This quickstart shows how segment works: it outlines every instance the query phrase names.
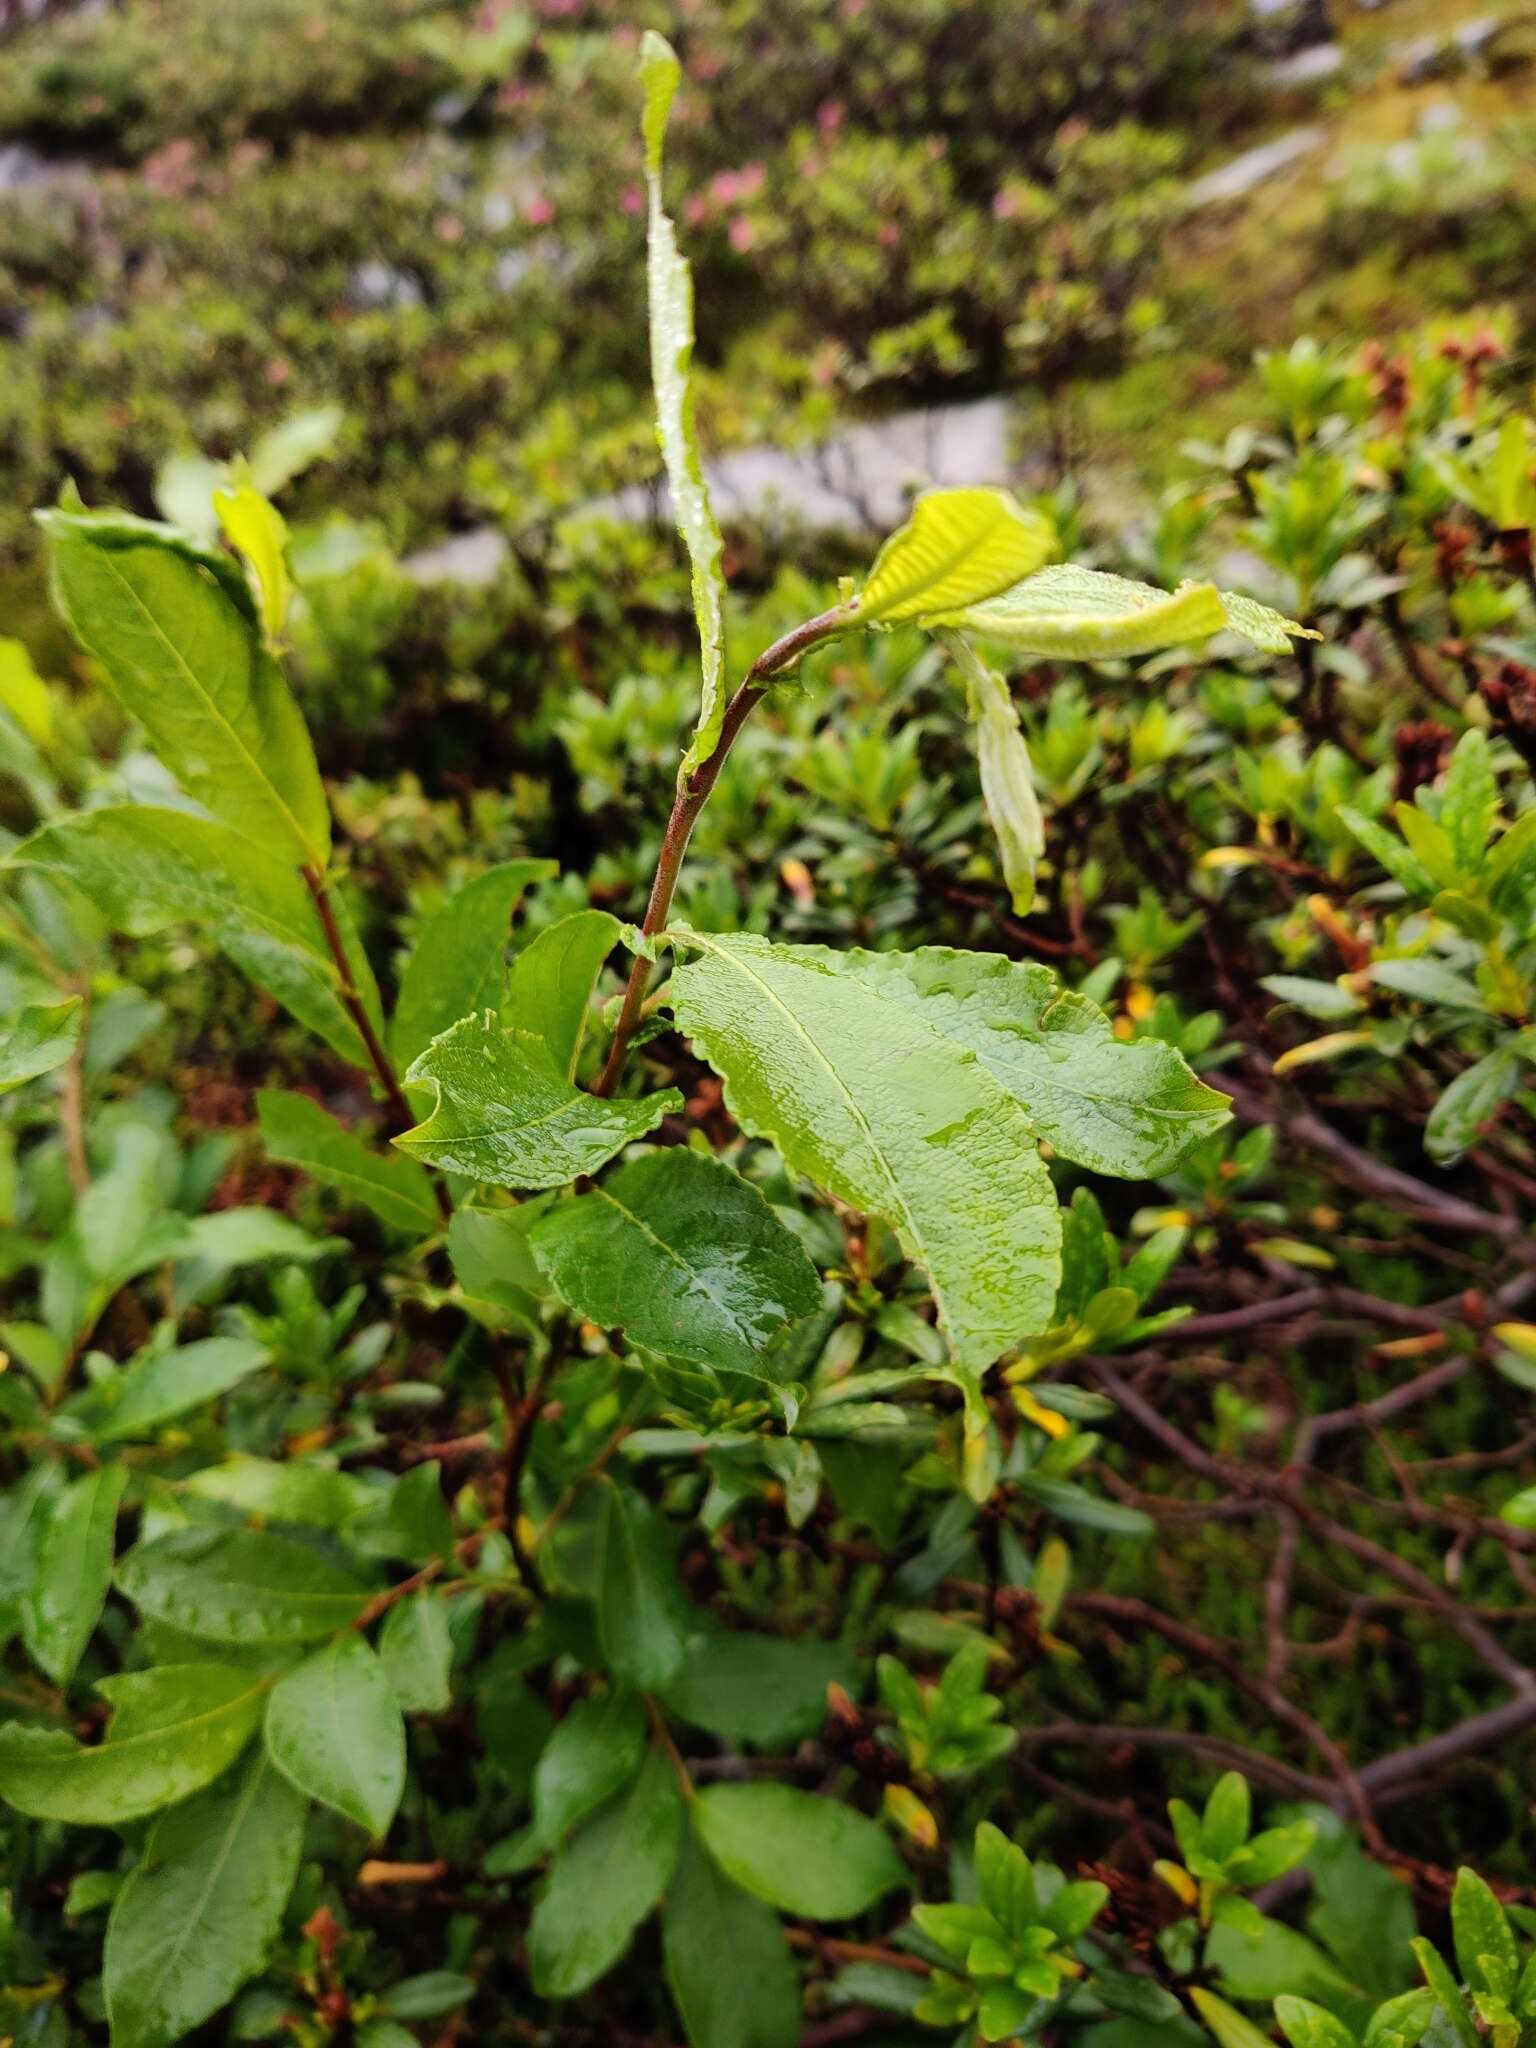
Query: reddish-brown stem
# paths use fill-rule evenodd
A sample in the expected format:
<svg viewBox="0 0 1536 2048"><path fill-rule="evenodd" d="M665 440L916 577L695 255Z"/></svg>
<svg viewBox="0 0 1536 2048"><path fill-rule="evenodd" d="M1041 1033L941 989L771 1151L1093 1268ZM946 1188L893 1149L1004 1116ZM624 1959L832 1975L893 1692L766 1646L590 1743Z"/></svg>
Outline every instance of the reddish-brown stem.
<svg viewBox="0 0 1536 2048"><path fill-rule="evenodd" d="M653 938L665 928L682 863L698 817L747 717L766 691L767 684L815 646L852 623L852 613L840 605L802 624L769 647L751 666L726 709L718 741L708 758L679 786L668 821L641 930L646 938ZM651 973L651 962L638 953L631 970L609 1053L593 1092L599 1096L609 1096L616 1087L631 1038L640 1020Z"/></svg>
<svg viewBox="0 0 1536 2048"><path fill-rule="evenodd" d="M308 865L301 870L311 896L337 972L340 998L362 1041L371 1068L388 1105L397 1133L410 1129L417 1121L358 989L324 876ZM452 1215L452 1204L443 1182L433 1175L434 1192L440 1214L446 1220Z"/></svg>

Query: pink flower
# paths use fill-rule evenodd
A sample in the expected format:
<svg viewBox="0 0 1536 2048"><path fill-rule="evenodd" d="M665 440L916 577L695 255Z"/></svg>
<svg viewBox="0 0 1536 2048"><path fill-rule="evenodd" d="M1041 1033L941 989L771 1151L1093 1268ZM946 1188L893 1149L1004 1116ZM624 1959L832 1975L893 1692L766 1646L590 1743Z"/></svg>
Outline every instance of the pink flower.
<svg viewBox="0 0 1536 2048"><path fill-rule="evenodd" d="M730 221L728 233L730 245L737 253L746 253L753 245L755 237L753 224L745 217L737 216Z"/></svg>
<svg viewBox="0 0 1536 2048"><path fill-rule="evenodd" d="M842 127L845 116L845 108L841 102L834 100L826 100L817 109L817 126L824 135L834 135Z"/></svg>
<svg viewBox="0 0 1536 2048"><path fill-rule="evenodd" d="M527 201L524 207L525 218L531 225L540 227L549 225L554 218L555 210L553 203L547 196L539 195Z"/></svg>
<svg viewBox="0 0 1536 2048"><path fill-rule="evenodd" d="M640 188L632 183L624 187L620 194L620 202L621 210L628 215L637 216L644 210L644 196Z"/></svg>

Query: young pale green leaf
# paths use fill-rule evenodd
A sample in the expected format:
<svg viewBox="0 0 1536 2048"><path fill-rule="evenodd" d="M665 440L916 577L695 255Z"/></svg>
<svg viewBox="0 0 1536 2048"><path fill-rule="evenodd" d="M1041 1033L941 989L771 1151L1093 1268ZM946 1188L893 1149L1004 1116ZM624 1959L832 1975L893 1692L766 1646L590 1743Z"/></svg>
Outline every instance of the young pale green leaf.
<svg viewBox="0 0 1536 2048"><path fill-rule="evenodd" d="M289 1644L312 1640L350 1624L366 1605L370 1594L348 1574L308 1547L268 1532L193 1528L168 1532L140 1543L118 1564L118 1588L144 1614L202 1639L240 1644Z"/></svg>
<svg viewBox="0 0 1536 2048"><path fill-rule="evenodd" d="M400 1708L385 1669L359 1633L346 1632L283 1675L269 1698L264 1730L269 1759L298 1790L354 1820L377 1839L387 1832L403 1793L405 1777L405 1732Z"/></svg>
<svg viewBox="0 0 1536 2048"><path fill-rule="evenodd" d="M598 1627L605 1657L616 1676L644 1691L655 1691L673 1677L680 1667L690 1632L690 1615L679 1585L665 1524L643 1496L626 1487L611 1485L607 1489L598 1571Z"/></svg>
<svg viewBox="0 0 1536 2048"><path fill-rule="evenodd" d="M677 970L672 987L678 1022L724 1080L732 1113L747 1132L774 1140L791 1168L805 1173L852 1206L890 1222L909 1255L926 1268L959 1376L971 1385L1007 1347L1048 1326L1059 1279L1060 1214L1033 1128L1011 1090L915 1000L898 999L858 968L873 955L840 956L822 948L779 946L751 935L716 937L686 931L675 936L699 956Z"/></svg>
<svg viewBox="0 0 1536 2048"><path fill-rule="evenodd" d="M128 1475L124 1465L106 1465L73 1482L58 1499L41 1537L36 1573L22 1600L23 1636L31 1656L56 1685L67 1686L99 1620L110 1584L117 1514Z"/></svg>
<svg viewBox="0 0 1536 2048"><path fill-rule="evenodd" d="M1204 1852L1218 1862L1223 1862L1247 1840L1251 1824L1251 1793L1246 1779L1238 1771L1228 1771L1221 1776L1207 1800L1201 1823L1201 1841Z"/></svg>
<svg viewBox="0 0 1536 2048"><path fill-rule="evenodd" d="M1016 914L1027 915L1034 901L1036 868L1045 851L1045 826L1035 789L1028 747L1015 708L1003 679L983 663L963 635L947 632L940 636L966 681L971 721L975 731L983 801L1001 851L1003 873Z"/></svg>
<svg viewBox="0 0 1536 2048"><path fill-rule="evenodd" d="M690 267L678 248L674 227L665 209L662 185L664 139L681 72L676 56L663 37L648 29L642 39L639 71L644 95L643 129L648 206L648 298L652 375L658 431L676 523L690 560L693 603L701 647L701 703L699 719L679 774L684 779L711 753L719 736L724 710L725 627L722 536L711 505L695 434L690 370L694 343L693 290Z"/></svg>
<svg viewBox="0 0 1536 2048"><path fill-rule="evenodd" d="M259 437L250 452L249 465L255 488L272 496L305 470L329 455L346 419L342 407L330 404L291 413Z"/></svg>
<svg viewBox="0 0 1536 2048"><path fill-rule="evenodd" d="M682 1097L672 1088L638 1100L605 1101L585 1093L527 1056L490 1014L465 1018L435 1040L408 1070L407 1082L435 1088L437 1100L427 1120L393 1141L410 1155L474 1179L520 1189L550 1189L597 1170L627 1143L654 1128L666 1114L682 1107Z"/></svg>
<svg viewBox="0 0 1536 2048"><path fill-rule="evenodd" d="M1192 582L1171 593L1132 580L1070 564L1040 570L995 597L934 613L925 624L960 627L1034 656L1077 659L1113 659L1145 654L1205 639L1223 630L1234 630L1265 652L1288 652L1292 636L1319 637L1255 601Z"/></svg>
<svg viewBox="0 0 1536 2048"><path fill-rule="evenodd" d="M54 730L54 704L49 688L35 668L29 649L21 640L0 636L0 709L11 718L28 740L41 749L49 744Z"/></svg>
<svg viewBox="0 0 1536 2048"><path fill-rule="evenodd" d="M445 1604L430 1588L424 1588L390 1608L378 1639L377 1654L401 1711L408 1713L441 1713L451 1702L450 1674L452 1649Z"/></svg>
<svg viewBox="0 0 1536 2048"><path fill-rule="evenodd" d="M308 733L286 682L246 617L218 581L172 537L163 540L148 524L125 532L120 521L58 509L43 514L55 602L78 641L98 661L107 684L127 712L142 723L154 749L191 795L257 847L322 872L330 847L329 815Z"/></svg>
<svg viewBox="0 0 1536 2048"><path fill-rule="evenodd" d="M101 1444L148 1434L186 1411L210 1402L268 1363L271 1355L264 1346L247 1338L211 1338L149 1354L125 1368L115 1379L92 1391L97 1404L88 1411L92 1437Z"/></svg>
<svg viewBox="0 0 1536 2048"><path fill-rule="evenodd" d="M0 1094L63 1066L76 1050L83 1022L81 998L73 997L55 1005L34 1005L24 1008L0 1033Z"/></svg>
<svg viewBox="0 0 1536 2048"><path fill-rule="evenodd" d="M1467 875L1477 874L1491 840L1499 797L1488 736L1472 726L1458 740L1446 774L1440 822L1449 835L1456 868Z"/></svg>
<svg viewBox="0 0 1536 2048"><path fill-rule="evenodd" d="M763 1349L777 1330L821 1306L820 1282L806 1254L759 1193L726 1165L684 1147L654 1151L618 1169L603 1185L549 1210L530 1231L529 1244L550 1284L574 1310L601 1327L622 1327L632 1340L665 1356L764 1377Z"/></svg>
<svg viewBox="0 0 1536 2048"><path fill-rule="evenodd" d="M907 1873L883 1828L848 1805L779 1783L715 1783L701 1793L692 1808L703 1844L728 1878L769 1904L813 1920L837 1920L858 1915L891 1890L907 1883Z"/></svg>
<svg viewBox="0 0 1536 2048"><path fill-rule="evenodd" d="M795 2048L800 2032L801 2004L799 1975L774 1912L720 1873L691 1828L686 1833L676 1873L668 1889L663 1924L663 1950L667 1983L692 2048Z"/></svg>
<svg viewBox="0 0 1536 2048"><path fill-rule="evenodd" d="M619 938L620 922L607 912L589 909L567 916L537 935L513 960L504 1008L514 1040L535 1060L545 1060L564 1080L573 1081L597 976Z"/></svg>
<svg viewBox="0 0 1536 2048"><path fill-rule="evenodd" d="M288 535L286 523L271 501L247 480L213 493L213 506L225 536L246 563L266 647L274 653L280 646L294 589L287 558Z"/></svg>
<svg viewBox="0 0 1536 2048"><path fill-rule="evenodd" d="M1507 1999L1512 1995L1520 1968L1519 1955L1506 1911L1485 1881L1465 1865L1458 1871L1452 1897L1452 1929L1458 1968L1464 1981L1476 1989L1490 1992Z"/></svg>
<svg viewBox="0 0 1536 2048"><path fill-rule="evenodd" d="M306 1808L304 1800L257 1751L239 1773L159 1818L113 1907L106 1938L103 1985L114 2048L168 2048L215 2012L264 1964L297 1875Z"/></svg>
<svg viewBox="0 0 1536 2048"><path fill-rule="evenodd" d="M264 1089L257 1092L256 1104L263 1141L270 1158L299 1167L325 1185L335 1187L373 1212L390 1227L418 1239L436 1231L441 1223L427 1170L409 1157L365 1143L307 1096L284 1090Z"/></svg>
<svg viewBox="0 0 1536 2048"><path fill-rule="evenodd" d="M633 1783L585 1821L556 1855L530 1923L528 1943L531 1984L541 1998L565 1998L577 1995L601 1978L624 1954L637 1926L656 1903L670 1879L678 1857L683 1825L681 1797L667 1757L653 1750Z"/></svg>
<svg viewBox="0 0 1536 2048"><path fill-rule="evenodd" d="M9 863L75 885L119 933L142 937L183 921L201 926L245 973L345 1058L366 1068L368 1052L340 997L340 984L310 892L285 855L268 852L226 825L160 806L107 806L59 821L36 832L9 856ZM377 1031L382 1025L376 986L341 900L332 898L354 985Z"/></svg>
<svg viewBox="0 0 1536 2048"><path fill-rule="evenodd" d="M112 1704L113 1716L103 1741L88 1748L61 1731L9 1724L0 1729L0 1797L28 1816L82 1824L119 1825L191 1795L225 1771L245 1746L260 1721L265 1688L258 1674L214 1663L192 1663L118 1675L101 1681L97 1688Z"/></svg>
<svg viewBox="0 0 1536 2048"><path fill-rule="evenodd" d="M455 892L426 922L403 973L390 1033L391 1052L398 1067L407 1068L437 1035L473 1012L500 1006L507 978L506 953L511 920L526 889L558 872L556 862L525 858L497 865Z"/></svg>
<svg viewBox="0 0 1536 2048"><path fill-rule="evenodd" d="M681 1666L662 1691L667 1707L685 1722L734 1741L745 1741L765 1747L787 1746L817 1730L826 1719L828 1684L853 1685L856 1671L849 1654L835 1644L795 1641L743 1631L695 1636L687 1646Z"/></svg>
<svg viewBox="0 0 1536 2048"><path fill-rule="evenodd" d="M1043 567L1057 544L1054 526L1044 515L1021 506L1010 492L990 488L932 490L917 498L907 523L883 543L856 603L852 623L886 626L954 613L1001 595Z"/></svg>
<svg viewBox="0 0 1536 2048"><path fill-rule="evenodd" d="M795 948L796 956L819 955L826 969L915 1014L957 1047L970 1050L1022 1108L1032 1127L1064 1157L1098 1172L1122 1178L1154 1178L1178 1163L1192 1147L1230 1121L1230 1099L1197 1080L1178 1051L1158 1039L1119 1041L1102 1009L1081 995L1064 990L1049 969L996 956L926 946L906 954Z"/></svg>

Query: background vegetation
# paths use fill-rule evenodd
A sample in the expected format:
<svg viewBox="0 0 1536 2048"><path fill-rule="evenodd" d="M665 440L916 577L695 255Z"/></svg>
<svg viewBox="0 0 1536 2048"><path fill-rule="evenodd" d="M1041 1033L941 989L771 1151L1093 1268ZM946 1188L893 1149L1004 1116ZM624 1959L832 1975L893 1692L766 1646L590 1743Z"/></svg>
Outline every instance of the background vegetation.
<svg viewBox="0 0 1536 2048"><path fill-rule="evenodd" d="M99 1736L109 1686L199 1645L121 1580L71 1660L25 1602L66 1483L121 1471L123 1537L272 1526L363 1574L410 1736L407 1790L387 1829L318 1808L272 1933L199 2039L691 2042L699 2048L961 2037L976 2008L912 2005L955 1952L890 1896L846 1916L787 1910L793 1989L771 1971L752 2023L687 2005L688 1967L649 1920L621 1966L567 1999L530 1992L529 1923L556 1845L626 1779L589 1775L560 1807L550 1743L604 1705L593 1633L594 1470L621 1473L695 1626L805 1653L745 1679L784 1710L767 1724L676 1691L593 1746L635 1761L652 1733L699 1787L783 1784L877 1821L920 1900L972 1900L976 1824L988 1820L1074 1881L1108 1886L1095 1933L1143 1992L1030 2019L1099 2048L1256 2047L1278 1993L1313 1999L1359 2040L1375 2007L1423 1982L1415 1925L1484 1999L1474 2020L1447 1991L1391 2026L1518 2038L1449 1903L1457 1864L1482 1871L1529 1942L1536 1514L1531 1472L1536 896L1531 30L1520 12L1386 3L1257 15L1216 1L703 0L689 11L371 0L130 1L17 29L0 49L0 809L7 853L69 811L176 798L172 782L48 607L35 511L73 478L86 502L196 524L239 455L285 512L296 584L287 658L337 823L341 901L387 994L435 917L489 873L523 861L516 948L588 907L639 918L699 691L687 572L672 534L614 495L654 479L635 60L642 27L673 34L685 65L667 187L695 272L704 450L803 447L922 408L1007 394L1012 438L989 467L1052 520L1059 556L1160 585L1213 574L1321 635L1269 656L1230 636L1106 661L1007 658L1046 824L1035 896L1012 903L953 675L917 631L852 636L813 656L746 729L694 837L675 912L700 930L877 949L941 944L1047 963L1109 1013L1118 1040L1175 1046L1236 1113L1158 1182L1117 1182L1058 1158L1070 1257L1054 1318L995 1394L993 1472L968 1475L956 1403L916 1381L937 1350L927 1285L883 1225L835 1209L734 1124L714 1074L675 1031L645 1038L633 1064L683 1098L661 1135L730 1157L804 1246L828 1293L789 1378L879 1412L800 1436L663 1375L508 1259L438 1239L321 1172L261 1091L289 1091L365 1136L387 1120L365 1072L314 1040L183 924L128 937L75 889L13 863L0 916L0 1017L79 996L86 1027L70 1060L3 1097L0 1268L5 1277L0 1705L10 1726ZM106 2038L101 1926L144 1856L145 1822L72 1826L11 1801L0 2035L51 2047ZM798 520L794 504L727 521L731 643L743 665L868 562L871 534ZM231 1385L110 1422L119 1379L206 1340L248 1348ZM1225 1792L1200 1839L1167 1801L1204 1802L1234 1765L1306 1860L1220 1872L1247 1837ZM1266 141L1295 153L1243 194L1211 175ZM468 533L495 573L465 582L420 553ZM607 967L582 1074L593 1080L621 980Z"/></svg>

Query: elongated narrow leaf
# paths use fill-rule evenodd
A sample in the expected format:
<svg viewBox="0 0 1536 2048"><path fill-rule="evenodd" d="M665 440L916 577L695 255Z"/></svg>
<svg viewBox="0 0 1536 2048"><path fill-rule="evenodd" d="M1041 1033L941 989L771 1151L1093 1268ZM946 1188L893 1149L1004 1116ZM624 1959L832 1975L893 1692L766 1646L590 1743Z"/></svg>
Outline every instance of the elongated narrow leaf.
<svg viewBox="0 0 1536 2048"><path fill-rule="evenodd" d="M393 1142L410 1155L477 1180L529 1190L561 1186L580 1174L595 1172L628 1142L645 1134L683 1102L676 1090L666 1090L639 1100L604 1101L587 1094L528 1057L490 1014L465 1018L431 1044L409 1070L406 1080L435 1088L438 1100L429 1118Z"/></svg>
<svg viewBox="0 0 1536 2048"><path fill-rule="evenodd" d="M1036 869L1045 852L1045 825L1035 790L1029 749L1005 681L983 662L963 635L947 632L941 635L966 682L971 722L975 731L983 801L1000 849L1003 874L1016 913L1026 916L1034 903Z"/></svg>
<svg viewBox="0 0 1536 2048"><path fill-rule="evenodd" d="M398 1067L407 1068L437 1035L473 1012L500 1006L507 976L506 953L510 922L521 898L530 886L559 872L556 862L524 858L500 864L456 891L425 924L403 974L391 1029L391 1051Z"/></svg>
<svg viewBox="0 0 1536 2048"><path fill-rule="evenodd" d="M532 1058L547 1060L553 1070L567 1080L573 1080L598 973L619 938L620 923L607 912L591 909L571 914L539 934L515 957L508 980L505 1012L514 1039Z"/></svg>
<svg viewBox="0 0 1536 2048"><path fill-rule="evenodd" d="M1230 1120L1230 1099L1199 1081L1176 1050L1159 1039L1119 1041L1103 1011L1083 996L1064 990L1049 969L996 956L926 946L909 953L874 953L853 949L821 955L826 969L921 1017L955 1046L971 1050L1021 1107L1035 1131L1065 1157L1095 1171L1123 1178L1149 1178L1165 1172L1199 1142Z"/></svg>
<svg viewBox="0 0 1536 2048"><path fill-rule="evenodd" d="M662 185L664 137L680 77L679 61L665 39L649 29L642 38L640 74L644 96L643 127L648 205L648 300L652 370L657 426L677 527L689 555L693 602L701 650L701 703L698 723L680 771L685 778L715 748L724 711L725 623L721 533L711 505L695 435L690 369L694 343L692 275L678 248L673 224L665 209Z"/></svg>
<svg viewBox="0 0 1536 2048"><path fill-rule="evenodd" d="M666 1356L765 1377L763 1347L788 1321L814 1312L822 1301L818 1277L800 1244L775 1217L762 1195L725 1165L679 1146L654 1152L621 1168L593 1192L555 1206L534 1227L528 1240L541 1269L568 1304L599 1326L623 1328L633 1340Z"/></svg>
<svg viewBox="0 0 1536 2048"><path fill-rule="evenodd" d="M992 599L1042 568L1054 549L1056 535L1049 519L1020 505L1010 492L988 488L933 490L917 498L908 522L883 544L856 604L856 622L886 626L946 614Z"/></svg>
<svg viewBox="0 0 1536 2048"><path fill-rule="evenodd" d="M348 1060L366 1067L367 1051L341 999L339 981L311 895L287 858L266 851L225 825L166 807L128 805L106 807L64 819L34 834L9 856L10 866L33 869L78 887L116 931L141 937L185 921L206 929L237 966ZM377 1030L382 1027L376 986L340 900L333 898L355 987Z"/></svg>
<svg viewBox="0 0 1536 2048"><path fill-rule="evenodd" d="M140 1543L118 1565L118 1585L125 1596L147 1615L205 1639L242 1644L296 1643L314 1639L352 1623L370 1596L351 1576L308 1547L264 1531L191 1529L173 1531Z"/></svg>
<svg viewBox="0 0 1536 2048"><path fill-rule="evenodd" d="M193 1663L118 1675L100 1682L98 1689L113 1706L113 1716L103 1742L87 1748L64 1732L10 1724L0 1729L0 1797L29 1816L86 1824L118 1825L189 1796L223 1772L241 1751L259 1724L264 1698L263 1681L252 1672L214 1663Z"/></svg>
<svg viewBox="0 0 1536 2048"><path fill-rule="evenodd" d="M246 563L267 649L276 652L281 641L294 589L288 565L288 533L286 523L271 501L249 482L239 482L231 488L214 491L213 505L224 534Z"/></svg>
<svg viewBox="0 0 1536 2048"><path fill-rule="evenodd" d="M1035 656L1101 660L1143 654L1207 638L1223 630L1235 631L1266 652L1287 652L1292 636L1317 637L1253 600L1217 591L1213 585L1190 583L1171 593L1128 579L1071 564L1041 570L988 600L933 614L925 624L962 627Z"/></svg>
<svg viewBox="0 0 1536 2048"><path fill-rule="evenodd" d="M35 1005L25 1008L7 1025L0 1025L0 1094L62 1066L72 1055L79 1039L83 1018L81 1001L77 996L55 1005Z"/></svg>
<svg viewBox="0 0 1536 2048"><path fill-rule="evenodd" d="M601 1978L625 1952L637 1926L660 1897L671 1876L679 1852L683 1821L680 1795L668 1760L654 1750L632 1784L584 1822L555 1858L529 1928L529 1960L533 1988L541 1998L573 1997Z"/></svg>
<svg viewBox="0 0 1536 2048"><path fill-rule="evenodd" d="M117 1513L128 1475L126 1466L109 1464L73 1482L55 1504L41 1540L36 1574L24 1597L22 1613L24 1638L30 1653L56 1685L68 1684L100 1617L110 1583Z"/></svg>
<svg viewBox="0 0 1536 2048"><path fill-rule="evenodd" d="M360 1635L348 1632L310 1656L282 1677L270 1696L265 1724L265 1742L271 1761L298 1789L356 1821L376 1838L385 1834L398 1806L405 1780L405 1737L401 1711L382 1664Z"/></svg>
<svg viewBox="0 0 1536 2048"><path fill-rule="evenodd" d="M906 1882L906 1871L881 1826L841 1802L783 1785L765 1783L714 1784L702 1792L692 1808L702 1840L716 1863L736 1884L778 1908L817 1920L837 1920L859 1914L888 1892Z"/></svg>
<svg viewBox="0 0 1536 2048"><path fill-rule="evenodd" d="M692 1620L682 1595L664 1523L647 1501L627 1487L608 1487L598 1578L598 1626L605 1658L617 1677L645 1691L655 1691L674 1675L682 1663Z"/></svg>
<svg viewBox="0 0 1536 2048"><path fill-rule="evenodd" d="M677 970L673 986L678 1023L724 1080L732 1114L747 1132L774 1140L788 1163L854 1207L887 1220L929 1277L959 1375L971 1384L1008 1347L1049 1324L1060 1274L1060 1222L1056 1199L1030 1123L1015 1097L980 1059L904 1000L835 967L839 957L823 949L777 946L755 936L708 937L690 932L676 936L699 956Z"/></svg>
<svg viewBox="0 0 1536 2048"><path fill-rule="evenodd" d="M106 1386L93 1391L95 1406L84 1411L96 1442L113 1442L148 1433L189 1410L214 1399L268 1363L271 1354L264 1346L248 1338L212 1338L156 1352L130 1365Z"/></svg>
<svg viewBox="0 0 1536 2048"><path fill-rule="evenodd" d="M663 1934L666 1977L692 2048L794 2048L800 2036L801 2001L799 1975L775 1913L723 1875L689 1828L673 1882L668 1888Z"/></svg>
<svg viewBox="0 0 1536 2048"><path fill-rule="evenodd" d="M224 2005L265 1962L297 1875L306 1808L304 1800L257 1751L238 1774L164 1815L149 1834L138 1863L117 1897L107 1930L103 1980L113 2048L168 2048Z"/></svg>
<svg viewBox="0 0 1536 2048"><path fill-rule="evenodd" d="M431 1233L441 1225L429 1175L415 1160L358 1138L308 1097L290 1091L266 1089L257 1092L257 1110L265 1148L273 1159L302 1168L314 1178L364 1205L392 1228L418 1238Z"/></svg>
<svg viewBox="0 0 1536 2048"><path fill-rule="evenodd" d="M60 509L43 514L55 601L76 638L99 663L107 684L124 708L143 725L155 750L190 794L262 849L323 871L330 846L329 815L307 730L286 682L245 615L209 570L151 529L125 532L118 521Z"/></svg>

